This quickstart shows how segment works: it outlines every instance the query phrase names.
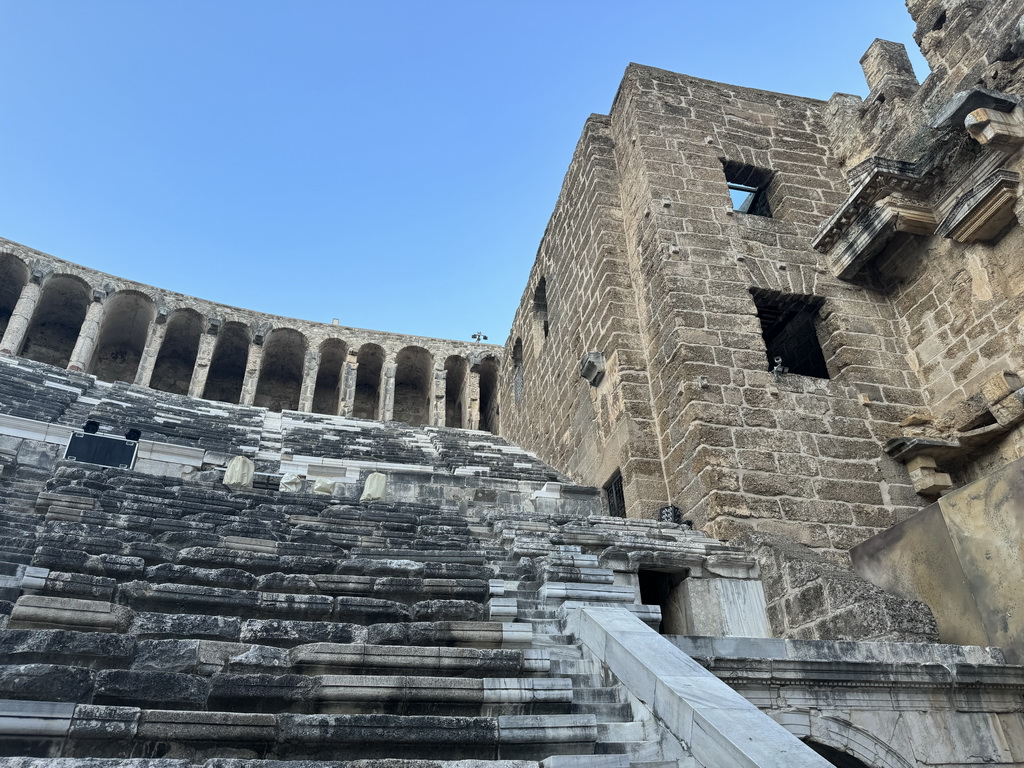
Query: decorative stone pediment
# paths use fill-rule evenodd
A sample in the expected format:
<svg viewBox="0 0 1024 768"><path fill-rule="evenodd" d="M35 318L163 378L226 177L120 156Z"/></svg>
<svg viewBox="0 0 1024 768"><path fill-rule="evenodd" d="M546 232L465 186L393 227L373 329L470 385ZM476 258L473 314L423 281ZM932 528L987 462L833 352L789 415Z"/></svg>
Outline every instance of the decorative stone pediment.
<svg viewBox="0 0 1024 768"><path fill-rule="evenodd" d="M814 249L830 254L832 272L841 278L850 279L900 231L915 234L931 234L935 227L935 218L926 199L934 185L934 177L914 163L872 156L847 173L852 192L835 214L823 223L812 243Z"/></svg>
<svg viewBox="0 0 1024 768"><path fill-rule="evenodd" d="M849 279L855 275L900 232L916 235L929 235L935 231L936 221L930 205L926 201L900 194L890 195L861 210L856 219L849 223L831 248L831 267L834 274L843 279Z"/></svg>
<svg viewBox="0 0 1024 768"><path fill-rule="evenodd" d="M919 163L876 157L869 158L847 173L852 193L834 214L823 223L811 244L816 250L829 254L831 271L840 279L852 279L899 233L926 236L934 234L963 243L993 239L1013 220L1020 175L1001 167L1024 143L1024 114L1015 97L979 89L958 93L936 115L929 127L943 132ZM968 135L984 147L981 155L955 166L951 158L958 157L954 143L963 135L953 129L963 125Z"/></svg>
<svg viewBox="0 0 1024 768"><path fill-rule="evenodd" d="M1018 173L1004 169L998 169L985 178L981 183L961 195L935 231L939 235L963 243L989 240L996 236L1014 217L1014 206L1017 200L1020 177Z"/></svg>

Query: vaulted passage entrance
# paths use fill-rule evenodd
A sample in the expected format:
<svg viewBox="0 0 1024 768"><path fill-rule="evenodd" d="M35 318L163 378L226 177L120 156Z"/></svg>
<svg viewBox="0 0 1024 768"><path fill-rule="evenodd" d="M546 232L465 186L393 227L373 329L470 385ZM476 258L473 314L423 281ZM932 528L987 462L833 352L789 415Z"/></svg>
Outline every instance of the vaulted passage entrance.
<svg viewBox="0 0 1024 768"><path fill-rule="evenodd" d="M109 297L104 309L103 318L92 361L87 370L103 381L112 382L119 381L130 382L134 380L146 342L149 327L155 316L155 310L152 300L143 294L132 291L118 291Z"/></svg>
<svg viewBox="0 0 1024 768"><path fill-rule="evenodd" d="M195 366L202 328L202 318L196 311L186 309L174 311L167 323L167 330L156 361L150 385L154 389L180 394L187 394Z"/></svg>
<svg viewBox="0 0 1024 768"><path fill-rule="evenodd" d="M254 405L278 412L285 410L298 410L306 350L307 346L305 337L296 330L284 328L272 331L266 340L260 373L255 396Z"/></svg>
<svg viewBox="0 0 1024 768"><path fill-rule="evenodd" d="M368 343L363 345L358 352L357 361L358 365L353 415L358 418L373 419L378 418L378 411L380 396L380 386L384 355L384 351L380 346Z"/></svg>
<svg viewBox="0 0 1024 768"><path fill-rule="evenodd" d="M20 355L25 358L61 367L67 367L76 344L90 301L90 290L85 282L76 277L65 275L56 275L47 280L43 287L38 304L31 320Z"/></svg>
<svg viewBox="0 0 1024 768"><path fill-rule="evenodd" d="M462 356L454 355L448 357L445 363L446 378L445 383L445 427L463 428L465 424L467 370L468 368L466 359Z"/></svg>
<svg viewBox="0 0 1024 768"><path fill-rule="evenodd" d="M397 357L394 403L394 420L414 426L429 424L429 405L433 372L433 359L428 351L420 347L411 346L401 350Z"/></svg>
<svg viewBox="0 0 1024 768"><path fill-rule="evenodd" d="M248 329L240 323L226 323L219 333L212 359L203 397L209 400L219 401L237 404L240 400L244 379L250 343L250 337Z"/></svg>
<svg viewBox="0 0 1024 768"><path fill-rule="evenodd" d="M493 356L489 356L482 361L480 368L480 421L479 428L484 431L488 431L494 434L499 434L499 408L497 395L498 367L497 360Z"/></svg>
<svg viewBox="0 0 1024 768"><path fill-rule="evenodd" d="M336 339L329 339L322 344L320 350L320 361L315 385L312 410L316 413L337 415L339 411L340 393L343 368L347 354L347 345L343 341Z"/></svg>

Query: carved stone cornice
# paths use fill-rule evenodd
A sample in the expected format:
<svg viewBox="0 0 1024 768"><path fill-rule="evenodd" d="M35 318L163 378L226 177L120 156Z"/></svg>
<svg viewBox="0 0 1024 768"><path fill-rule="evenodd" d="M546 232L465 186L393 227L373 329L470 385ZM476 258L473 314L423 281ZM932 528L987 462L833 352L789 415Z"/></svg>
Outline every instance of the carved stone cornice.
<svg viewBox="0 0 1024 768"><path fill-rule="evenodd" d="M928 235L935 231L936 223L933 211L927 202L898 194L891 194L870 207L863 210L857 218L846 227L840 239L831 247L831 268L834 274L842 279L849 279L856 275L870 259L878 253L900 232L916 235Z"/></svg>
<svg viewBox="0 0 1024 768"><path fill-rule="evenodd" d="M822 252L829 252L854 222L869 213L876 202L894 193L918 197L926 196L934 185L934 177L915 163L900 161L879 157L870 157L848 172L847 177L851 187L851 194L835 213L820 226L817 236L812 240L812 247Z"/></svg>
<svg viewBox="0 0 1024 768"><path fill-rule="evenodd" d="M951 209L936 229L934 233L961 243L989 240L998 234L1014 217L1014 206L1017 200L1020 177L1018 173L1001 168L988 175L981 183L959 196Z"/></svg>

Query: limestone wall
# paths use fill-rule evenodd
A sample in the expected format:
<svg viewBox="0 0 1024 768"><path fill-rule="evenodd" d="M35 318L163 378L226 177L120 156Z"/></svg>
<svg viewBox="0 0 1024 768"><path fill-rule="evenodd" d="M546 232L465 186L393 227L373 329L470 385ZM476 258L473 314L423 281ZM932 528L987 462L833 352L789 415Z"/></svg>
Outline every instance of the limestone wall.
<svg viewBox="0 0 1024 768"><path fill-rule="evenodd" d="M1024 307L1020 187L1024 122L1021 106L1024 4L919 0L908 4L932 73L920 84L901 45L876 39L861 61L871 94L865 99L838 93L828 103L716 83L637 65L628 67L608 118L591 117L541 247L508 343L503 372L506 403L521 378L522 396L507 433L583 482L604 485L621 469L627 513L650 516L668 504L717 537L730 539L748 530L785 535L841 561L848 547L904 519L949 486L967 482L1024 454L1024 384L1021 380ZM544 275L552 336L538 345L534 293ZM596 387L576 374L586 353L604 361L606 376ZM624 387L616 377L628 352L630 379ZM640 461L645 483L623 468ZM608 264L616 265L614 291L609 293Z"/></svg>
<svg viewBox="0 0 1024 768"><path fill-rule="evenodd" d="M605 484L615 465L573 460L582 445L602 445L604 421L598 408L564 428L585 398L614 402L620 387L612 372L595 388L577 374L581 353L600 351L608 364L628 349L635 367L632 425L641 426L645 461L662 461L665 480L625 488L629 514L648 514L671 503L697 525L727 539L748 529L787 534L812 547L842 551L919 507L904 468L881 453L881 444L898 433L898 423L923 402L895 313L880 290L838 281L810 245L819 223L846 196L847 186L831 157L821 102L717 84L631 64L607 122L614 166L604 174L611 188L588 189L584 156L578 151L542 246L505 354L503 399L510 404L515 339L524 338L524 392L518 416L506 418L509 434L584 483ZM602 315L601 333L552 334L539 361L531 360L532 288L541 273L567 272L575 279L558 287L547 277L548 303L585 309L614 306L602 291L603 261L574 255L604 253L596 226L566 214L585 209L587 196L621 217L624 267L616 299L633 305L636 321L625 306ZM813 323L830 379L770 372L763 323L752 290L770 298L805 297L821 302ZM735 211L727 184L739 171L761 171L771 217ZM546 398L530 396L531 365L539 381L556 384ZM624 440L615 458L621 465L638 456ZM576 251L551 248L557 237L570 240ZM592 118L580 147L585 149L597 118Z"/></svg>
<svg viewBox="0 0 1024 768"><path fill-rule="evenodd" d="M561 196L545 235L506 346L501 379L501 401L504 405L503 430L516 435L518 442L586 483L601 486L620 471L631 516L652 516L665 499L665 486L652 415L647 365L637 313L637 299L626 263L626 247L620 204L620 185L608 118L594 115L588 121L563 185ZM595 387L579 375L580 360L594 350L603 356L603 377Z"/></svg>
<svg viewBox="0 0 1024 768"><path fill-rule="evenodd" d="M502 352L497 346L387 333L279 317L223 305L139 284L72 264L0 238L0 352L95 375L105 382L124 381L168 392L248 405L386 420L401 419L412 423L497 430L498 406L493 376Z"/></svg>
<svg viewBox="0 0 1024 768"><path fill-rule="evenodd" d="M1024 413L1014 401L990 402L1004 372L1018 373L1024 365L1020 348L1024 335L1024 284L1021 255L1024 237L1017 223L1024 208L1019 197L1024 112L1014 106L1024 86L1018 24L1024 12L1024 3L935 2L923 0L907 4L917 26L915 37L933 70L919 86L899 45L876 41L862 62L872 92L865 100L841 95L832 98L830 122L837 158L844 170L855 176L866 164L896 161L923 180L910 196L931 221L925 232L900 231L853 280L878 286L888 299L909 349L909 364L919 378L923 406L905 435L943 441L950 446L923 459L952 478L940 480L934 489L970 481L1024 454L1019 426ZM975 108L984 109L1003 126L987 137ZM876 194L883 206L897 192L883 183ZM960 111L952 110L960 97L975 92ZM976 135L967 130L967 122L977 123Z"/></svg>

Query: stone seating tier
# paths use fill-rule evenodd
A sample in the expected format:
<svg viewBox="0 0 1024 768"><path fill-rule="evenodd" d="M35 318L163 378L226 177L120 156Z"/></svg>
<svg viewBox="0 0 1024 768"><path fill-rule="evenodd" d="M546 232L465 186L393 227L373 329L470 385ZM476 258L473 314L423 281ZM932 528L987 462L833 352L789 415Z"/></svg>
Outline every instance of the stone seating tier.
<svg viewBox="0 0 1024 768"><path fill-rule="evenodd" d="M90 389L94 381L93 377L66 371L57 367L20 358L3 357L0 361L0 414L4 414L46 422L56 422L77 399Z"/></svg>
<svg viewBox="0 0 1024 768"><path fill-rule="evenodd" d="M132 756L171 748L170 758L201 766L221 755L243 752L258 766L279 760L351 760L376 756L409 759L427 753L460 759L501 766L500 758L521 758L534 767L556 755L589 755L618 743L605 732L600 748L597 714L625 726L629 708L598 688L576 700L587 675L551 675L553 653L570 660L579 654L552 633L550 648L534 647L539 618L488 619L492 580L527 575L473 508L399 501L359 503L318 495L260 491L237 492L217 484L198 484L126 470L60 462L35 503L38 536L20 593L0 623L0 699L7 701L9 730L31 730L32 739L0 738L0 753L76 758L107 756L110 765L131 765ZM30 715L33 707L43 707L47 717Z"/></svg>
<svg viewBox="0 0 1024 768"><path fill-rule="evenodd" d="M615 606L656 627L661 609L638 603L633 559L697 574L712 559L746 577L751 565L733 550L677 525L605 518L597 491L573 486L525 452L482 433L266 412L251 408L259 427L236 429L268 471L305 460L289 450L323 451L322 466L338 461L347 483L333 495L224 487L210 467L224 455L208 448L205 465L176 477L56 460L56 444L35 459L22 443L1 456L11 468L0 479L20 484L20 502L2 511L21 547L0 568L0 765L32 765L35 758L86 767L94 756L111 766L132 766L145 755L180 766L249 766L353 764L421 767L484 768L519 760L531 768L659 768L666 751L662 726L631 704L564 626L563 611L585 605ZM331 458L332 446L302 436L320 419L373 449L363 458ZM388 473L387 501L358 502L358 480L374 470ZM163 400L148 411L153 420L176 400L133 387L102 385L132 401ZM86 392L62 418L80 418L101 402ZM674 765L696 765L676 745Z"/></svg>

